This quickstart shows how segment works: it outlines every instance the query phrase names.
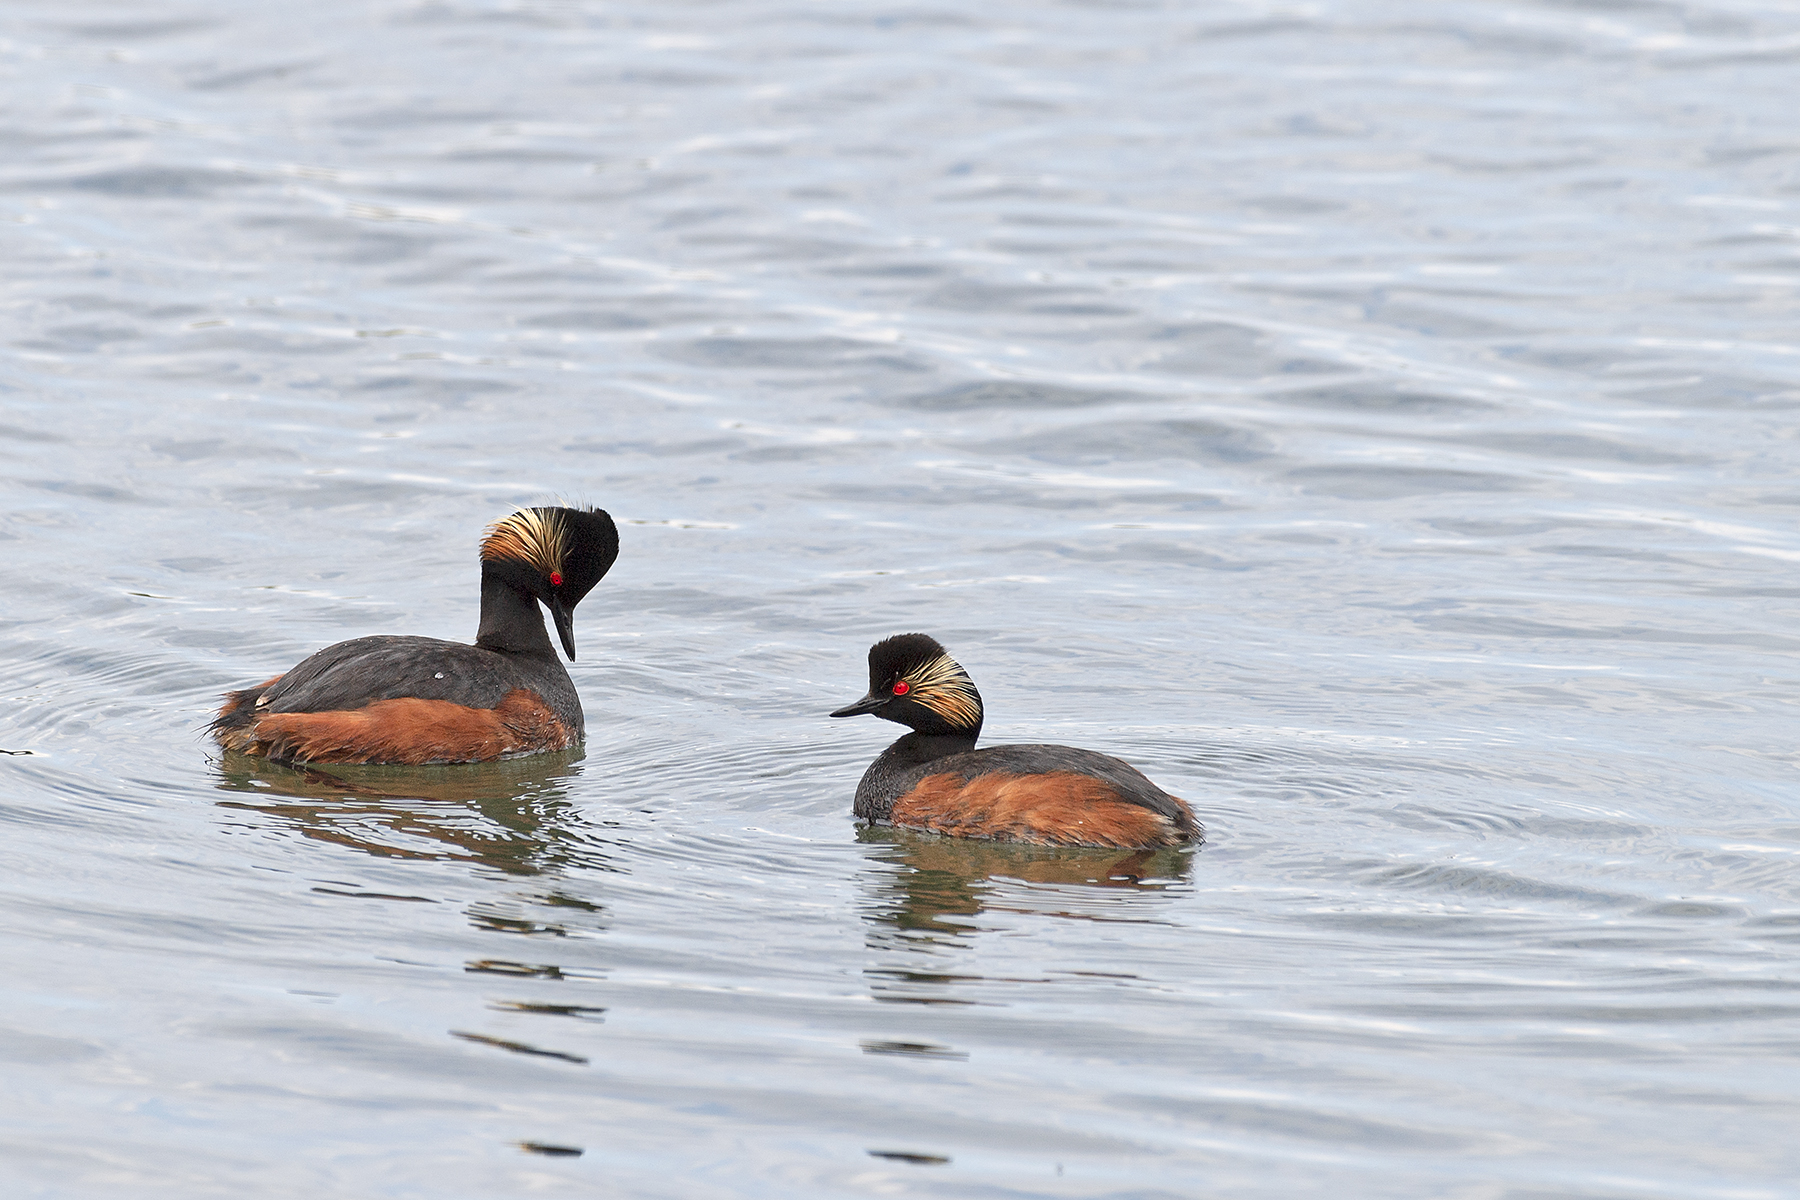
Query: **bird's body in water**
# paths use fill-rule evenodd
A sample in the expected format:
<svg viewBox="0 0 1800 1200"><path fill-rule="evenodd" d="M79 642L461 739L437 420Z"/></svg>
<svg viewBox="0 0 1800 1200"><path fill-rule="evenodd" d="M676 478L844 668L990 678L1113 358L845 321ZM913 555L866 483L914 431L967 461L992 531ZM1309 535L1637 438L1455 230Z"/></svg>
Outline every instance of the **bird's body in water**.
<svg viewBox="0 0 1800 1200"><path fill-rule="evenodd" d="M1135 848L1175 845L1202 839L1202 829L1185 802L1165 792L1124 761L1097 752L1057 745L1014 745L975 749L985 713L973 681L935 640L924 634L901 634L878 643L869 651L870 687L863 700L832 713L833 718L870 713L912 728L878 757L858 783L854 813L866 821L957 836L991 838L1040 844Z"/></svg>
<svg viewBox="0 0 1800 1200"><path fill-rule="evenodd" d="M539 603L549 608L565 651L574 659L572 610L611 567L618 553L618 532L609 514L597 509L542 507L521 509L491 526L482 541L481 618L474 645L408 635L363 637L329 646L266 682L229 694L209 729L226 749L283 760L324 763L427 763L480 761L572 747L585 738L580 699L548 636Z"/></svg>

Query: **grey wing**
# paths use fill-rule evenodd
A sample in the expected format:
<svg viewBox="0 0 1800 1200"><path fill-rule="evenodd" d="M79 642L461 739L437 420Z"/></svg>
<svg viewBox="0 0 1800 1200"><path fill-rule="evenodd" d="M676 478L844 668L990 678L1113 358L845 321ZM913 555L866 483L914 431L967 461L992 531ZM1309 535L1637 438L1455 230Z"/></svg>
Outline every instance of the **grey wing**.
<svg viewBox="0 0 1800 1200"><path fill-rule="evenodd" d="M354 710L382 700L410 697L446 701L487 709L498 705L511 686L492 652L471 645L428 638L404 636L373 636L342 642L318 651L284 675L264 693L258 706L268 712L314 712Z"/></svg>

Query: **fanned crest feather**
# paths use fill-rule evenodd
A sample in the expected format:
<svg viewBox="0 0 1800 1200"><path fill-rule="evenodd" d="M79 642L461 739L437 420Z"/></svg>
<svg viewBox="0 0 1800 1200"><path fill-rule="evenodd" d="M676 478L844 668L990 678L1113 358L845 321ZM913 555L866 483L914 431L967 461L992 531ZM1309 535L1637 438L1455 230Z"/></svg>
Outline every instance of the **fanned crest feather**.
<svg viewBox="0 0 1800 1200"><path fill-rule="evenodd" d="M952 725L966 728L980 725L983 715L981 701L971 679L959 664L945 654L928 660L907 672L903 677L910 689L909 698L933 711Z"/></svg>
<svg viewBox="0 0 1800 1200"><path fill-rule="evenodd" d="M563 570L568 532L562 509L521 508L487 528L480 547L480 556L483 561L508 559L525 563L547 577Z"/></svg>

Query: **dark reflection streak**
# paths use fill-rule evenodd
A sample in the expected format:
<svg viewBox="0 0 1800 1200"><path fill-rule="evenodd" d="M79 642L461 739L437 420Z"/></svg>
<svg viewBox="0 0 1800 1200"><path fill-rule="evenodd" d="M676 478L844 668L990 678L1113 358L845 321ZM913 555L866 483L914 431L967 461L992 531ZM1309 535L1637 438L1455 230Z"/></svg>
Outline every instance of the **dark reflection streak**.
<svg viewBox="0 0 1800 1200"><path fill-rule="evenodd" d="M887 976L908 981L937 984L963 982L1015 983L1052 983L1055 979L1050 975L1035 977L967 975L933 973L905 970L881 970L873 969L865 973L870 975Z"/></svg>
<svg viewBox="0 0 1800 1200"><path fill-rule="evenodd" d="M867 1154L872 1157L918 1165L947 1165L953 1160L948 1156L906 1151L868 1149Z"/></svg>
<svg viewBox="0 0 1800 1200"><path fill-rule="evenodd" d="M362 891L350 891L321 887L315 887L310 890L315 893L353 898L362 898L427 903L438 903L438 901L425 897Z"/></svg>
<svg viewBox="0 0 1800 1200"><path fill-rule="evenodd" d="M607 1009L599 1006L566 1005L519 1001L497 1001L488 1007L496 1011L565 1016L598 1021Z"/></svg>
<svg viewBox="0 0 1800 1200"><path fill-rule="evenodd" d="M872 998L879 1003L890 1004L938 1005L951 1006L976 1006L981 1003L973 1000L936 996L925 996L884 993L872 988Z"/></svg>
<svg viewBox="0 0 1800 1200"><path fill-rule="evenodd" d="M525 1055L557 1059L585 1066L590 1060L582 1056L560 1051L542 1049L525 1043L464 1031L450 1030L451 1036L467 1041L506 1050Z"/></svg>
<svg viewBox="0 0 1800 1200"><path fill-rule="evenodd" d="M561 926L542 922L502 916L481 911L477 905L469 914L473 924L493 932L539 936L568 937L570 932Z"/></svg>
<svg viewBox="0 0 1800 1200"><path fill-rule="evenodd" d="M1113 979L1134 981L1141 980L1141 976L1135 974L1092 971L1071 971L1057 973L1089 978Z"/></svg>
<svg viewBox="0 0 1800 1200"><path fill-rule="evenodd" d="M562 968L547 964L528 964L499 960L475 960L464 965L465 973L477 973L496 974L517 977L531 977L561 979L573 977L573 973L565 972Z"/></svg>
<svg viewBox="0 0 1800 1200"><path fill-rule="evenodd" d="M968 1052L932 1043L905 1042L865 1039L859 1043L861 1050L866 1054L888 1056L897 1056L958 1061L966 1061L969 1057Z"/></svg>

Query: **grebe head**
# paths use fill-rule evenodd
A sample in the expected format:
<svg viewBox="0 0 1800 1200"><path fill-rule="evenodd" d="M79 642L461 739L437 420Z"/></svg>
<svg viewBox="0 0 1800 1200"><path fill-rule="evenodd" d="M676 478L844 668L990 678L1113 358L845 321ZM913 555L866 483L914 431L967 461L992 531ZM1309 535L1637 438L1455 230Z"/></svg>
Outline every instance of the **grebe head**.
<svg viewBox="0 0 1800 1200"><path fill-rule="evenodd" d="M572 616L574 608L611 568L619 552L618 529L607 512L596 508L536 507L520 509L488 527L479 548L485 576L492 576L538 599L548 608L565 651L572 661L575 657Z"/></svg>
<svg viewBox="0 0 1800 1200"><path fill-rule="evenodd" d="M875 644L869 651L870 682L868 695L855 703L830 714L834 718L870 713L908 726L920 733L978 735L984 718L980 694L963 668L951 658L940 643L923 633L896 635Z"/></svg>

